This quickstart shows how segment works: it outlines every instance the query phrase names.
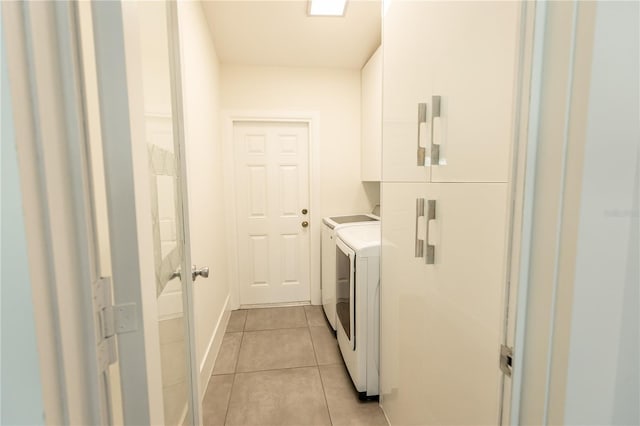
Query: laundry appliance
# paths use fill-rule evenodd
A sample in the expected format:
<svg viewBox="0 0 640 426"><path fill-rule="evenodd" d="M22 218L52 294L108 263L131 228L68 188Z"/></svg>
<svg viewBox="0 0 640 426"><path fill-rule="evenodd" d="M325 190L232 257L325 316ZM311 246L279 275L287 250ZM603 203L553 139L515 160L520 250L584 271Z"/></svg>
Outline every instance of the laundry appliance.
<svg viewBox="0 0 640 426"><path fill-rule="evenodd" d="M380 218L373 214L356 214L352 215L348 215L328 217L323 218L321 242L321 288L323 308L326 316L334 331L336 330L335 291L335 277L336 247L335 240L337 231L343 228L353 226L367 225L375 222L379 222Z"/></svg>
<svg viewBox="0 0 640 426"><path fill-rule="evenodd" d="M380 222L365 225L341 228L337 231L336 242L336 292L337 338L340 350L352 380L362 399L378 396L379 380L379 322L380 300L380 276L379 272L381 235Z"/></svg>

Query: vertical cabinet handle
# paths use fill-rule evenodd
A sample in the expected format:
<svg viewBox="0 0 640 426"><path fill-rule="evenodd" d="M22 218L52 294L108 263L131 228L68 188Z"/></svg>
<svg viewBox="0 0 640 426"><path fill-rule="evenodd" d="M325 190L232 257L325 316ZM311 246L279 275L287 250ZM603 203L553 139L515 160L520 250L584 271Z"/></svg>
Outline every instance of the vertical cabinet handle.
<svg viewBox="0 0 640 426"><path fill-rule="evenodd" d="M431 128L431 142L430 163L432 166L439 165L440 159L440 136L441 100L441 96L432 96L432 105Z"/></svg>
<svg viewBox="0 0 640 426"><path fill-rule="evenodd" d="M420 258L424 257L424 240L419 237L423 234L420 231L420 222L424 217L424 198L416 198L416 207L415 230L415 257Z"/></svg>
<svg viewBox="0 0 640 426"><path fill-rule="evenodd" d="M426 251L425 262L430 265L435 263L435 245L430 244L429 226L430 222L436 219L436 200L427 200L428 208L426 218Z"/></svg>
<svg viewBox="0 0 640 426"><path fill-rule="evenodd" d="M421 143L424 136L423 127L426 127L427 119L427 103L418 103L418 116L417 149L417 166L425 166L426 150L426 144Z"/></svg>

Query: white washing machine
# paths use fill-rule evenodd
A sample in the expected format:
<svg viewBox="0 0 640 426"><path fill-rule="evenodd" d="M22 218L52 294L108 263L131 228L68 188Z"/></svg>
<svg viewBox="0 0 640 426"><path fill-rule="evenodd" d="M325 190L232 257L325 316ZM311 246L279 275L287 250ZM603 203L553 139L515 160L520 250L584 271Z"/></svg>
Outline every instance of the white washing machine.
<svg viewBox="0 0 640 426"><path fill-rule="evenodd" d="M380 231L380 221L369 225L342 228L337 231L336 244L336 290L337 336L339 347L348 370L361 399L379 395L379 336L380 282L379 265L381 236Z"/></svg>
<svg viewBox="0 0 640 426"><path fill-rule="evenodd" d="M326 316L334 331L336 330L335 289L336 284L335 277L336 247L335 240L337 230L347 227L364 225L381 220L378 216L371 214L357 214L323 218L322 234L321 241L321 291L323 308Z"/></svg>

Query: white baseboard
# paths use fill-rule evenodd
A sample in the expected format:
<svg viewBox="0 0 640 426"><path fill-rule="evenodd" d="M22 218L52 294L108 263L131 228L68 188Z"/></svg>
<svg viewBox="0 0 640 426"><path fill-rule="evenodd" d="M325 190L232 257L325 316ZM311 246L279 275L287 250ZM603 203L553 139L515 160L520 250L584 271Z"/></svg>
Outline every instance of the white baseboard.
<svg viewBox="0 0 640 426"><path fill-rule="evenodd" d="M229 320L231 311L229 310L230 295L228 295L225 302L217 323L200 366L200 386L198 387L200 390L200 401L202 401L206 392L209 381L213 371L215 361L219 352L222 342Z"/></svg>
<svg viewBox="0 0 640 426"><path fill-rule="evenodd" d="M298 302L291 302L275 303L253 304L248 304L240 305L239 309L259 309L264 308L285 307L308 306L312 304L308 301L300 301Z"/></svg>

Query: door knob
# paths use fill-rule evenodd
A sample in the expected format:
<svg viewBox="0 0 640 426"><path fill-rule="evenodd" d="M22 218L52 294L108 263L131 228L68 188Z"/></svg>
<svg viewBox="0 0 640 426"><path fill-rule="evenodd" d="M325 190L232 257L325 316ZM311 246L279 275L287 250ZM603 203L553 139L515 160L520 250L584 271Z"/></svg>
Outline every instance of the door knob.
<svg viewBox="0 0 640 426"><path fill-rule="evenodd" d="M195 281L198 276L200 276L206 279L209 275L209 268L207 267L197 268L195 264L192 267L192 280Z"/></svg>
<svg viewBox="0 0 640 426"><path fill-rule="evenodd" d="M306 209L302 209L301 213L306 215L308 212L308 210Z"/></svg>
<svg viewBox="0 0 640 426"><path fill-rule="evenodd" d="M302 225L303 228L305 228L309 226L309 222L307 221L303 221L301 225Z"/></svg>

